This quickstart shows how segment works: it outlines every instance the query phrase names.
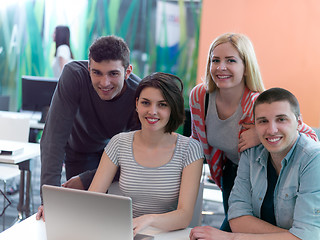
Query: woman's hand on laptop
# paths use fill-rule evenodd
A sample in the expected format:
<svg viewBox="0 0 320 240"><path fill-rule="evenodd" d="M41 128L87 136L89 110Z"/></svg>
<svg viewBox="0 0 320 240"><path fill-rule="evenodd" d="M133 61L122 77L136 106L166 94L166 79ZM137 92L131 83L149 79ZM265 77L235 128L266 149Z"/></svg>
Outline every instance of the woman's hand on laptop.
<svg viewBox="0 0 320 240"><path fill-rule="evenodd" d="M66 182L62 184L62 187L69 188L84 190L84 187L82 182L79 176L75 176L71 178Z"/></svg>
<svg viewBox="0 0 320 240"><path fill-rule="evenodd" d="M152 224L154 217L154 215L152 214L148 214L146 215L142 215L144 216L137 217L133 219L133 232L134 236L138 233L140 232Z"/></svg>
<svg viewBox="0 0 320 240"><path fill-rule="evenodd" d="M44 212L44 210L43 205L40 205L38 209L38 211L36 215L36 219L39 220L40 220L42 217L43 221L45 221Z"/></svg>

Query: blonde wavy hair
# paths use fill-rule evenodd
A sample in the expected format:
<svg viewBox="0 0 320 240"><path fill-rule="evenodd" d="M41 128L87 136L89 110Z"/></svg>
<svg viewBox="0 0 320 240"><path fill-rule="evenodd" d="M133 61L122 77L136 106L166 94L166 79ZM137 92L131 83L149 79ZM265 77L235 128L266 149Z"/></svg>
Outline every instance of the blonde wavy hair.
<svg viewBox="0 0 320 240"><path fill-rule="evenodd" d="M243 34L237 33L225 33L216 38L212 43L209 50L206 69L205 77L205 81L207 88L208 92L213 92L217 87L211 75L210 71L210 67L212 56L213 51L218 45L229 42L233 45L238 52L243 62L245 67L245 71L244 76L245 84L251 91L264 92L264 87L257 60L253 46L249 38Z"/></svg>

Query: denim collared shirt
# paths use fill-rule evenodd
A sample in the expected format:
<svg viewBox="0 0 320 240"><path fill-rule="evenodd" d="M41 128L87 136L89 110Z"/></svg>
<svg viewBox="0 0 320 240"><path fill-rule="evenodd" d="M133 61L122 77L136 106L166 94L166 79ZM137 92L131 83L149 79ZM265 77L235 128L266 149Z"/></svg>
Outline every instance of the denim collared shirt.
<svg viewBox="0 0 320 240"><path fill-rule="evenodd" d="M294 145L282 161L280 172L274 192L274 209L276 222L277 226L289 230L292 234L301 239L316 240L320 239L320 144L309 138L303 134L300 134ZM228 216L229 220L246 215L254 216L260 219L260 211L267 189L267 164L269 153L262 144L258 146L247 150L241 155L236 180L229 199L229 206Z"/></svg>

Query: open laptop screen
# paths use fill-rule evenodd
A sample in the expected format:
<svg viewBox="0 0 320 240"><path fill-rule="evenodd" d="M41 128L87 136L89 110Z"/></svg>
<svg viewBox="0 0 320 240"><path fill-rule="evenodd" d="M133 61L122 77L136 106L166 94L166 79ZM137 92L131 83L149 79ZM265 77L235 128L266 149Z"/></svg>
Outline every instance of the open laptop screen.
<svg viewBox="0 0 320 240"><path fill-rule="evenodd" d="M46 230L48 240L66 239L89 240L121 239L126 240L133 240L131 198L127 197L114 195L91 192L53 186L43 185L42 189L44 205Z"/></svg>

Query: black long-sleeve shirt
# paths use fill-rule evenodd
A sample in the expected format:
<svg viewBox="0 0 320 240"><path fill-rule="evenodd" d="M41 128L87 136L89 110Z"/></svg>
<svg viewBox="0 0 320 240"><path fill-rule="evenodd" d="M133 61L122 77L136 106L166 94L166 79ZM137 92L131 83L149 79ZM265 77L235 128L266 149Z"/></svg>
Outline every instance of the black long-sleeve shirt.
<svg viewBox="0 0 320 240"><path fill-rule="evenodd" d="M65 66L53 97L43 133L40 144L41 150L41 185L46 184L59 186L61 183L61 177L62 165L64 158L66 143L73 150L84 154L102 151L109 139L115 135L121 132L139 129L140 125L134 116L135 112L135 103L134 94L140 79L132 73L125 82L126 86L126 90L118 97L109 101L101 100L93 87L89 73L88 66L88 61L73 61Z"/></svg>

